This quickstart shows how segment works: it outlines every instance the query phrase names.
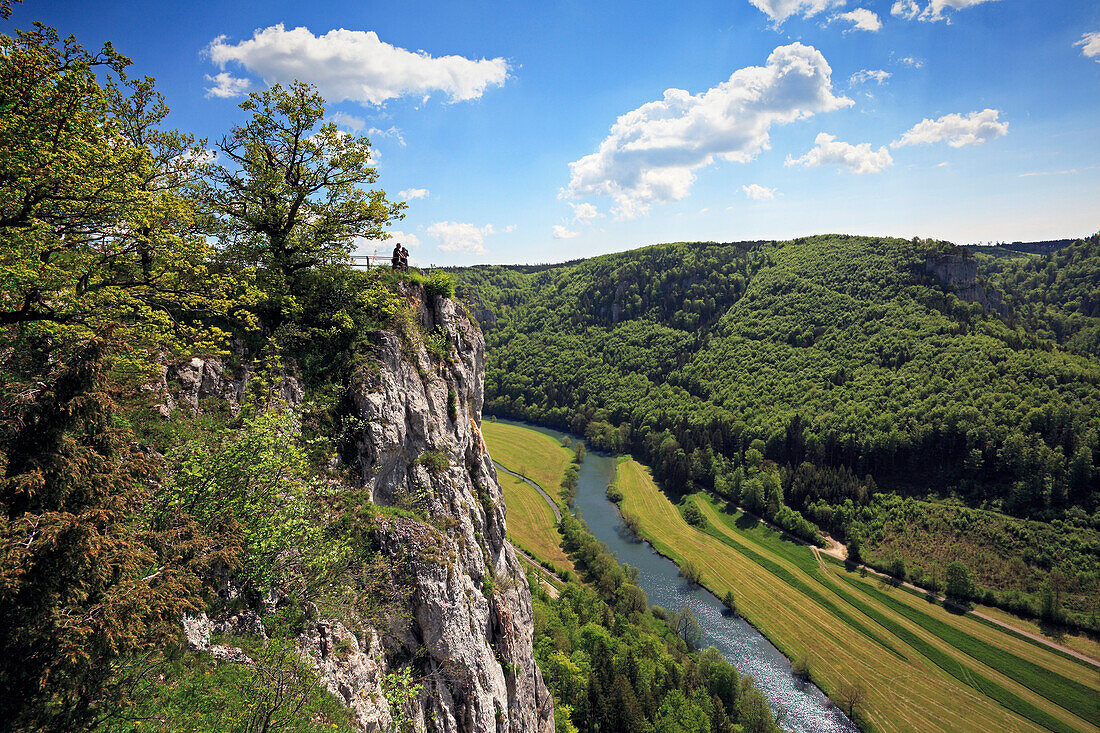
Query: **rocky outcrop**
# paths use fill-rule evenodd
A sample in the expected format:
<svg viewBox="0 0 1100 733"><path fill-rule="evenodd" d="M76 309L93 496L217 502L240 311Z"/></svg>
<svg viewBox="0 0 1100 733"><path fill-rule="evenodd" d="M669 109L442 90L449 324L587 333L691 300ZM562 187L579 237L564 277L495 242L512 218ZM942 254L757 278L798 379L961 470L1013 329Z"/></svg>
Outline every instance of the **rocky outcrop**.
<svg viewBox="0 0 1100 733"><path fill-rule="evenodd" d="M239 374L232 374L221 359L194 357L187 360L162 366L160 380L146 388L156 392L160 401L156 407L162 416L167 417L178 407L187 407L193 412L200 410L204 400L212 400L225 403L233 414L237 413L239 406L244 399L252 371L248 364L239 369ZM274 396L287 405L299 405L304 397L304 388L292 369L275 370L276 387Z"/></svg>
<svg viewBox="0 0 1100 733"><path fill-rule="evenodd" d="M388 650L412 659L423 687L412 718L417 728L450 732L554 731L553 705L533 656L533 617L528 586L515 552L505 538L506 512L495 470L480 433L486 347L482 333L450 300L414 289L411 293L420 322L418 331L446 335L447 358L430 357L417 334L380 333L376 344L377 371L367 369L351 393L362 427L354 442L359 479L375 503L418 509L431 523L395 518L385 520L379 530L381 548L394 564L406 569L412 582L411 621L397 636L383 641ZM359 704L362 696L352 696L351 706Z"/></svg>
<svg viewBox="0 0 1100 733"><path fill-rule="evenodd" d="M933 274L943 282L953 288L957 296L963 300L979 303L986 311L1005 315L1006 309L999 292L995 290L987 290L977 277L977 264L974 258L953 254L935 256L931 255L926 258L925 270Z"/></svg>
<svg viewBox="0 0 1100 733"><path fill-rule="evenodd" d="M406 323L406 333L383 331L374 335L375 352L349 389L357 427L344 458L354 468L354 478L373 503L413 510L427 521L383 514L376 521L374 536L390 567L399 569L410 590L405 623L373 630L360 619L346 618L347 625L321 617L313 603L305 606L305 626L296 643L330 692L348 704L363 731L388 731L399 721L409 721L416 731L447 733L551 733L555 728L552 702L533 656L533 616L529 590L520 562L505 537L506 510L496 473L480 432L486 345L481 331L453 301L412 287L406 291L420 323ZM160 383L149 386L163 396L162 415L178 408L202 411L208 399L223 400L235 414L244 397L250 373L246 365L234 377L220 360L195 358L165 368ZM213 654L217 660L253 664L240 648L211 645L210 634L267 636L257 608L270 612L286 599L249 597L228 577L220 593L225 615L185 617L182 626L189 648ZM386 674L411 665L420 695L395 711L383 692ZM302 385L289 370L279 375L281 402L292 405L302 402ZM434 342L431 356L425 346L425 334ZM440 335L446 343L440 359Z"/></svg>

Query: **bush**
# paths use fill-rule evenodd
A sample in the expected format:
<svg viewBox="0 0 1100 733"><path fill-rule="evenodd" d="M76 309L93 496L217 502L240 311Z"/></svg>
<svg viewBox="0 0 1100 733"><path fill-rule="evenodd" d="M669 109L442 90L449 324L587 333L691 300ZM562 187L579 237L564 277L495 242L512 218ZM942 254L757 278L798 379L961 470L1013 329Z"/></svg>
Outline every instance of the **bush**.
<svg viewBox="0 0 1100 733"><path fill-rule="evenodd" d="M701 572L693 562L685 561L679 568L679 574L689 583L693 585L699 585L701 582Z"/></svg>
<svg viewBox="0 0 1100 733"><path fill-rule="evenodd" d="M607 487L605 492L607 499L616 504L618 504L623 500L624 496L621 490L614 484L609 484Z"/></svg>
<svg viewBox="0 0 1100 733"><path fill-rule="evenodd" d="M446 272L439 271L432 274L425 279L423 283L424 292L428 295L438 295L447 298L453 298L455 293L456 282L453 276Z"/></svg>
<svg viewBox="0 0 1100 733"><path fill-rule="evenodd" d="M697 527L702 528L706 527L706 519L702 512L694 502L689 500L684 509L683 515L686 521L690 524Z"/></svg>

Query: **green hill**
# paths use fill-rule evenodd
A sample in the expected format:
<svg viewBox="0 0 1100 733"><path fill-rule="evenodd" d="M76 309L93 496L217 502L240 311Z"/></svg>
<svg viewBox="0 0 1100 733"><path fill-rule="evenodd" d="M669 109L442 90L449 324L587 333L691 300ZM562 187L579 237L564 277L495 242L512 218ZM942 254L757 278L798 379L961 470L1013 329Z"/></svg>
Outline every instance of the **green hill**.
<svg viewBox="0 0 1100 733"><path fill-rule="evenodd" d="M935 537L942 539L942 507L968 506L1004 514L1008 535L989 562L973 568L980 583L1001 593L1000 601L1034 609L1052 568L1070 592L1065 605L1078 614L1094 612L1089 588L1095 588L1100 544L1096 458L1100 428L1100 359L1071 345L1090 328L1086 318L1068 319L1058 339L1026 313L1035 295L1032 257L990 259L944 243L831 235L782 242L666 244L549 267L480 267L459 270L460 292L488 332L490 351L486 390L486 411L571 429L605 448L642 455L672 491L713 490L768 515L809 539L816 533L804 517L841 538L863 534L866 555L885 564L899 551L910 567L931 573L951 555L922 556L912 542L892 546L886 515L897 503L871 500L877 490L953 502L937 504ZM1045 257L1056 264L1051 297L1060 314L1080 299L1097 261L1095 237ZM1056 523L1055 539L1025 548L1031 530L1013 517ZM963 530L960 557L983 557L994 550L965 547L970 534ZM1004 566L1018 559L1025 565L1005 581ZM925 504L909 502L907 511L922 512ZM1025 283L1001 294L999 284Z"/></svg>

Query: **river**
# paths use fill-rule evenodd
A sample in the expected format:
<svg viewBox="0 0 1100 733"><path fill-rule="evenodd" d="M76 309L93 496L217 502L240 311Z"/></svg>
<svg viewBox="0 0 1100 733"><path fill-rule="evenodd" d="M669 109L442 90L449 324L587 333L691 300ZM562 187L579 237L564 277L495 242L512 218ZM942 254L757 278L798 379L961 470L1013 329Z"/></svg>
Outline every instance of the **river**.
<svg viewBox="0 0 1100 733"><path fill-rule="evenodd" d="M703 635L702 646L715 646L741 673L751 675L774 709L784 711L781 728L799 733L854 732L858 730L851 722L815 685L796 678L788 661L766 638L744 620L725 616L721 602L705 589L688 586L680 576L676 565L656 552L647 544L636 540L622 524L616 507L606 497L605 492L614 475L615 459L613 455L589 449L579 471L577 497L572 508L581 515L595 536L605 543L620 562L638 568L638 584L646 592L649 602L674 612L688 605L697 619ZM561 440L566 434L556 430L505 420L501 421L536 430Z"/></svg>

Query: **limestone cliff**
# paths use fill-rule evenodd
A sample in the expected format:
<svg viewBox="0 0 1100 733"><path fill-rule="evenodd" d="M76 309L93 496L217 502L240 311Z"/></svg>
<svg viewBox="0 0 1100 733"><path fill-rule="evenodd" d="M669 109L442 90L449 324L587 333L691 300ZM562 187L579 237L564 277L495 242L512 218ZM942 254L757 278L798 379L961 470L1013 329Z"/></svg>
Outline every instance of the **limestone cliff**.
<svg viewBox="0 0 1100 733"><path fill-rule="evenodd" d="M381 640L388 652L411 657L424 686L411 716L418 729L444 731L554 731L553 705L533 656L533 618L528 586L514 550L505 538L506 515L502 492L480 432L485 356L484 336L453 300L410 289L422 333L445 335L444 359L429 355L420 338L384 331L377 336L376 369L369 368L350 392L361 427L353 441L359 479L377 505L417 505L432 521L432 525L394 519L379 529L383 552L408 570L413 580L412 621L400 637ZM353 708L362 707L372 691L349 689L340 693Z"/></svg>
<svg viewBox="0 0 1100 733"><path fill-rule="evenodd" d="M987 312L998 313L1005 315L1007 310L998 291L986 288L977 275L977 262L971 257L954 254L930 255L926 258L925 270L933 274L943 282L953 288L960 299L980 304Z"/></svg>
<svg viewBox="0 0 1100 733"><path fill-rule="evenodd" d="M374 333L375 348L349 390L354 428L344 458L355 482L375 504L411 508L428 521L382 514L372 533L391 567L399 568L411 590L407 609L409 620L396 631L382 628L353 633L344 623L321 617L311 603L297 643L331 692L349 705L363 731L388 731L404 720L418 731L448 733L551 733L555 728L552 701L533 656L533 616L529 588L514 550L505 538L506 510L494 466L480 434L486 345L481 331L452 299L427 294L419 286L403 286L415 315L401 330ZM165 368L157 391L163 415L179 407L201 410L204 400L224 400L235 413L251 374L247 367L232 377L217 359L194 359ZM183 625L190 646L226 661L253 664L240 648L210 644L210 633L264 635L254 609L227 618L187 617ZM419 697L394 710L384 692L384 678L398 667L412 668L413 678L422 684ZM279 398L294 406L303 400L303 389L291 370L281 376ZM286 599L266 598L258 603L270 612ZM224 595L238 597L231 580Z"/></svg>

